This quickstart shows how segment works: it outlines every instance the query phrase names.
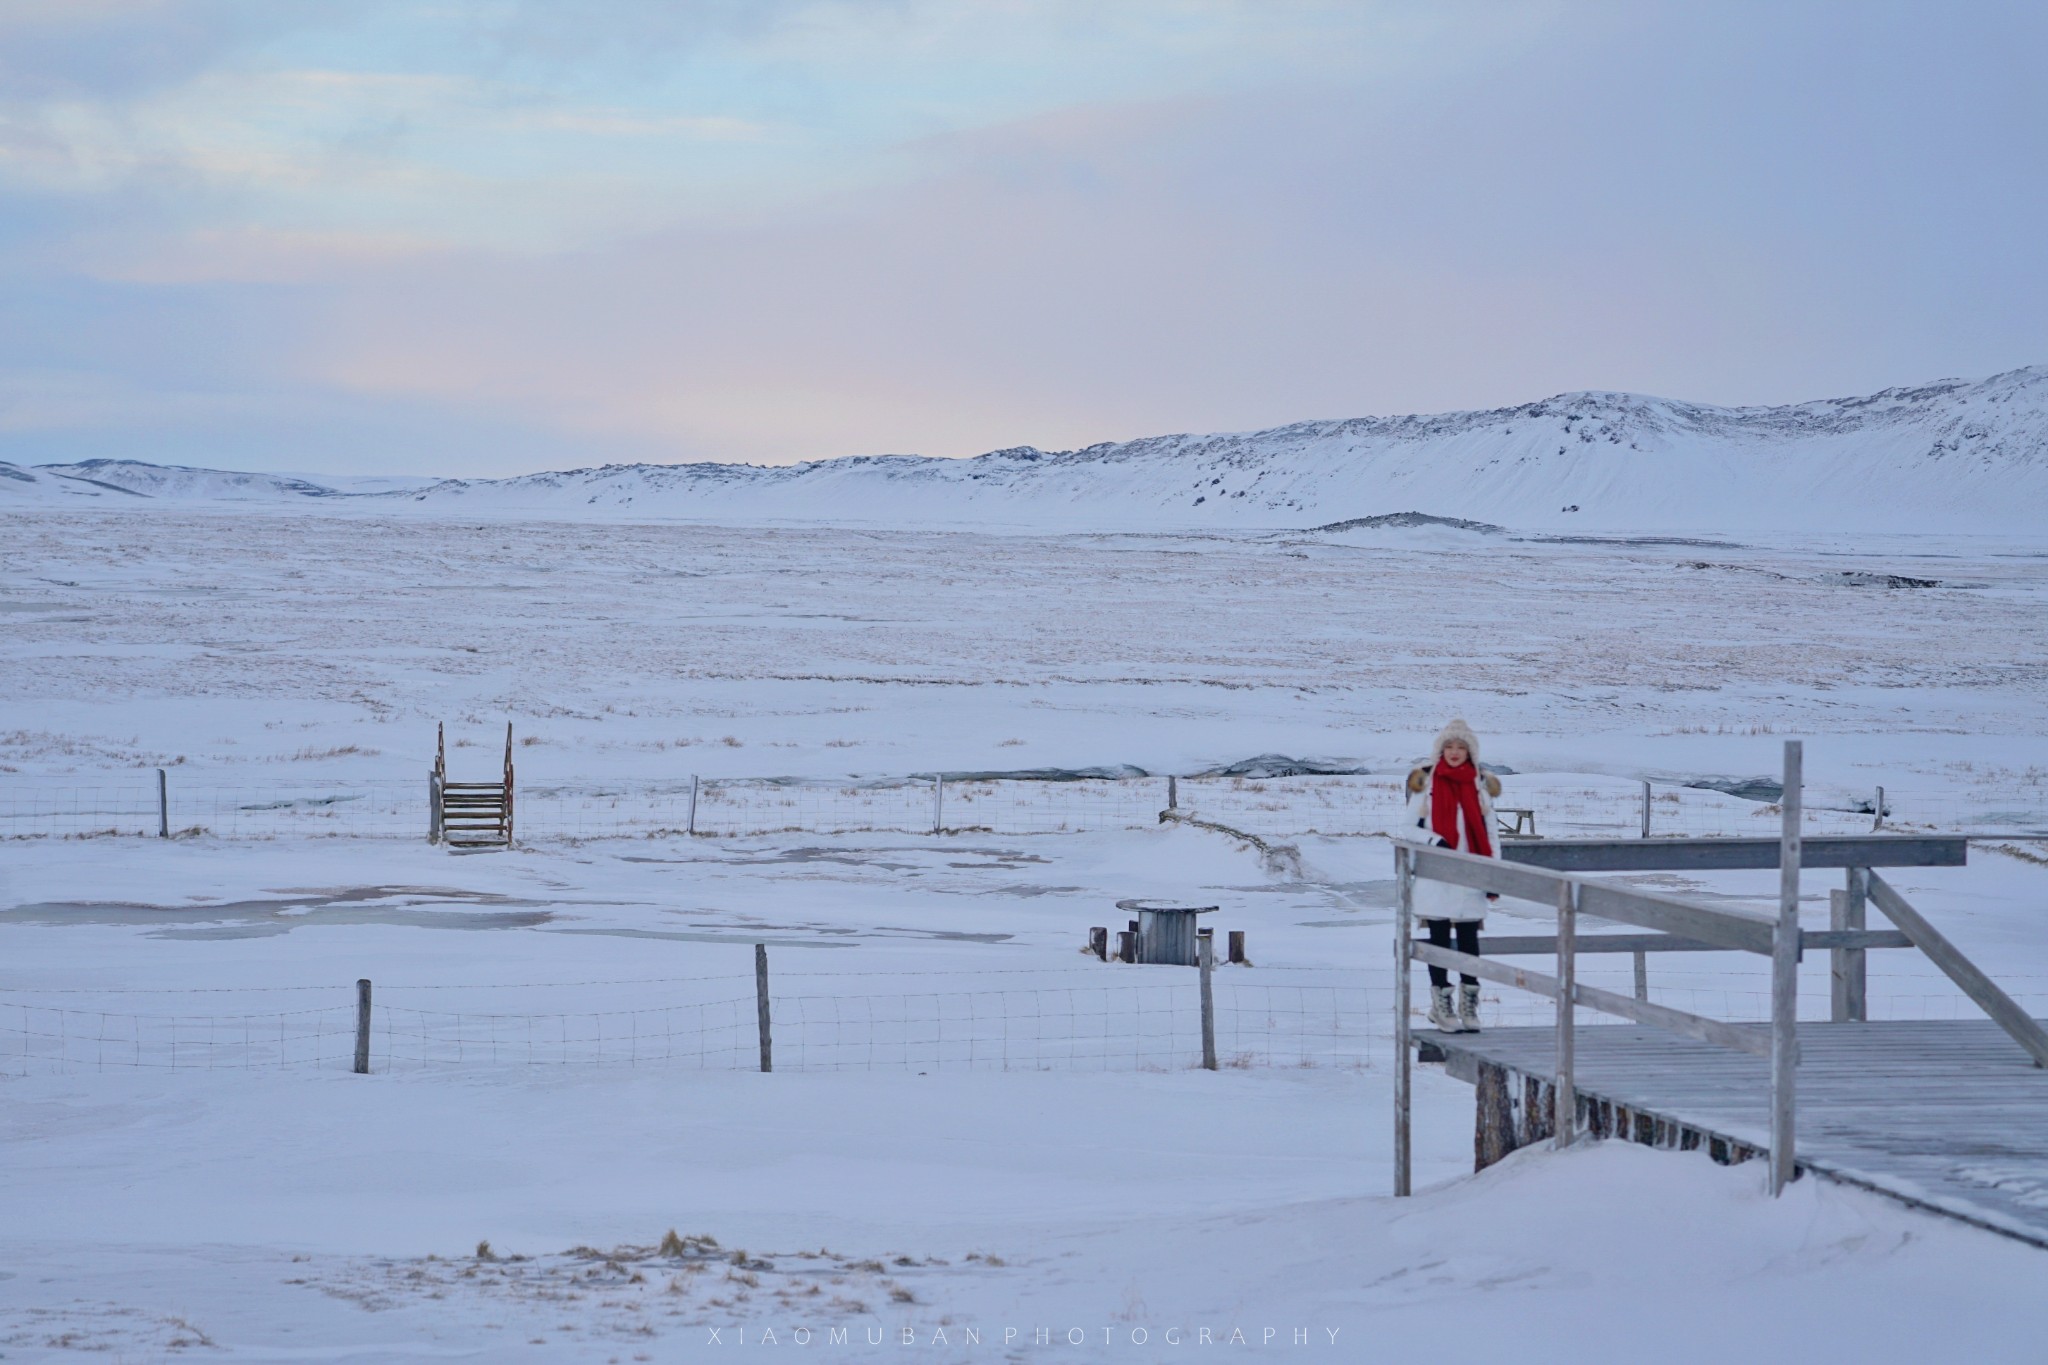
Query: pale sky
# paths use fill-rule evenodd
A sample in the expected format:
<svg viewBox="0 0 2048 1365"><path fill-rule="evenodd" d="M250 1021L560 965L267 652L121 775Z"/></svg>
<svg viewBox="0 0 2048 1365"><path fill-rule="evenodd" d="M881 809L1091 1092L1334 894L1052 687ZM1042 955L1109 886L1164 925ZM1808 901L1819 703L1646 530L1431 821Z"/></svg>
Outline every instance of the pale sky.
<svg viewBox="0 0 2048 1365"><path fill-rule="evenodd" d="M766 462L894 451L956 456L1022 443L1051 449L1174 431L1241 430L1312 419L1506 405L1589 387L1744 405L1837 396L2048 361L2048 4L2023 3L1179 0L0 0L0 459L33 463L106 456L280 471L486 475L628 460Z"/></svg>

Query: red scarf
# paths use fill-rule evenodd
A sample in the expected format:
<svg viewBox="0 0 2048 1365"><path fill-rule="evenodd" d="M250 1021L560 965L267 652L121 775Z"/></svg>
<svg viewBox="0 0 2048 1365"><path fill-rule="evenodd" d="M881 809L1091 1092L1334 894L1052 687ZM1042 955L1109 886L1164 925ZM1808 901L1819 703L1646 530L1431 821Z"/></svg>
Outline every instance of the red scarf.
<svg viewBox="0 0 2048 1365"><path fill-rule="evenodd" d="M1492 857L1490 837L1479 801L1477 766L1469 762L1453 767L1439 759L1432 772L1430 820L1432 831L1444 839L1446 848L1457 849L1461 848L1459 814L1464 815L1464 829L1470 833L1473 847L1465 851Z"/></svg>

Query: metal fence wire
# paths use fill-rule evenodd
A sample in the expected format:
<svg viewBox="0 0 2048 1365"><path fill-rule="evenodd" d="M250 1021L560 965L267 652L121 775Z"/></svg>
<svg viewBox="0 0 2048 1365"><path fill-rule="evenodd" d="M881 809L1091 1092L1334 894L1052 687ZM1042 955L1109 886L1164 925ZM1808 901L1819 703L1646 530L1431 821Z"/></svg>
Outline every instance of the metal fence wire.
<svg viewBox="0 0 2048 1365"><path fill-rule="evenodd" d="M949 780L927 776L858 780L697 778L531 781L518 787L516 833L522 841L672 836L749 837L786 833L983 833L1012 836L1152 828L1168 806L1252 833L1285 837L1382 834L1399 820L1405 796L1398 773L1323 776ZM149 772L94 779L0 775L0 837L208 836L227 839L315 837L425 838L428 827L428 786L422 780L293 778L231 782L202 774ZM1781 814L1767 790L1728 791L1585 773L1509 774L1500 807L1540 837L1776 836ZM1942 786L1810 787L1802 818L1809 834L1850 834L1876 829L2022 837L2048 835L2048 773L2031 771Z"/></svg>

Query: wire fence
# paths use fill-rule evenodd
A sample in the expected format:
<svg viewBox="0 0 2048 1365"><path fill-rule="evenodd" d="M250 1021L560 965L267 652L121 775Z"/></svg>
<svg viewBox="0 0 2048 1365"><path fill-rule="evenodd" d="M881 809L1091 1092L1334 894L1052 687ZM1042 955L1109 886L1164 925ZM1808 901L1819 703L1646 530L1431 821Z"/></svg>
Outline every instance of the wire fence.
<svg viewBox="0 0 2048 1365"><path fill-rule="evenodd" d="M769 993L775 1071L1167 1071L1194 1068L1202 1062L1201 1006L1195 970L1120 965L1005 973L798 973ZM436 1072L515 1067L752 1070L761 1064L758 1003L751 974L679 979L665 986L663 1003L593 1009L579 984L393 988L377 991L368 1017L372 1072ZM19 1075L125 1070L352 1070L359 1018L352 987L305 988L346 1002L270 1011L142 1013L79 1004L0 1001L0 1074ZM1390 990L1361 985L1355 973L1279 972L1291 980L1243 980L1247 969L1218 969L1213 987L1216 1045L1223 1067L1367 1067L1385 1043ZM421 998L453 994L465 1003L441 1004ZM243 992L162 992L233 997ZM931 989L931 976L945 976L953 984Z"/></svg>
<svg viewBox="0 0 2048 1365"><path fill-rule="evenodd" d="M1168 807L1264 836L1377 835L1397 824L1406 801L1400 773L1273 777L978 778L578 780L521 784L517 792L516 834L524 841L678 836L745 837L786 833L980 833L1016 836L1151 828ZM0 776L0 837L210 836L232 840L315 836L425 838L430 824L427 780L295 778L240 782L151 773L94 780ZM1581 773L1509 774L1499 805L1508 826L1539 837L1632 837L1777 836L1781 819L1774 791L1766 785L1725 784L1735 791ZM1872 786L1867 792L1815 783L1807 793L1802 815L1807 833L1936 832L2016 837L2048 836L2048 773L2033 771L1959 781L1951 786Z"/></svg>
<svg viewBox="0 0 2048 1365"><path fill-rule="evenodd" d="M1200 983L1193 969L1102 964L1087 967L950 972L801 972L784 974L768 993L774 1071L895 1071L1170 1072L1202 1065ZM752 1070L760 1066L759 1004L751 971L658 980L378 988L369 1017L371 1072L433 1074L526 1068ZM0 993L0 1014L0 1076L125 1071L348 1071L354 1064L359 1017L352 986ZM1379 970L1230 966L1213 973L1213 1025L1220 1068L1369 1068L1391 1056L1393 990ZM1647 996L1652 1002L1732 1022L1767 1021L1770 1011L1767 967L1718 954L1658 954ZM1983 1017L1974 1004L1937 976L1873 965L1869 996L1872 1019L1970 1019ZM54 996L108 997L142 994L233 1005L255 996L294 998L293 1008L137 1013ZM1489 1026L1550 1025L1555 1007L1524 993L1486 988L1481 1011ZM1801 973L1800 1017L1829 1017L1825 958ZM2004 976L2001 981L2030 1013L2048 1012L2048 977ZM1630 991L1626 958L1600 965L1582 958L1581 980L1623 993ZM614 1004L621 983L663 998L643 1004ZM1582 1008L1580 1023L1594 1027L1621 1022ZM1428 997L1414 993L1418 1024Z"/></svg>

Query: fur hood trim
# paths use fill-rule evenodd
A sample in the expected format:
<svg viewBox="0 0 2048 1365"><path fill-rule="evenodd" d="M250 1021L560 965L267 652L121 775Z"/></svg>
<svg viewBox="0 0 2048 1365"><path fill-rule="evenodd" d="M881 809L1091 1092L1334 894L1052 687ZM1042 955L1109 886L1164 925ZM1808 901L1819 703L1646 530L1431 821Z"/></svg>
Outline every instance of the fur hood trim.
<svg viewBox="0 0 2048 1365"><path fill-rule="evenodd" d="M1409 774L1406 785L1407 791L1411 797L1421 794L1428 785L1433 772L1434 762L1416 766ZM1503 790L1499 777L1483 767L1479 767L1480 781L1489 797L1498 798Z"/></svg>

